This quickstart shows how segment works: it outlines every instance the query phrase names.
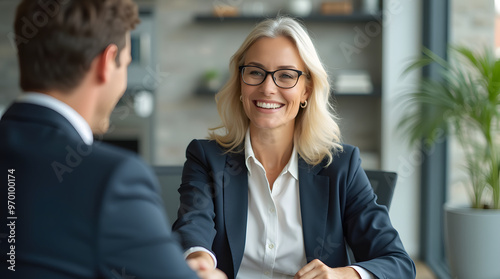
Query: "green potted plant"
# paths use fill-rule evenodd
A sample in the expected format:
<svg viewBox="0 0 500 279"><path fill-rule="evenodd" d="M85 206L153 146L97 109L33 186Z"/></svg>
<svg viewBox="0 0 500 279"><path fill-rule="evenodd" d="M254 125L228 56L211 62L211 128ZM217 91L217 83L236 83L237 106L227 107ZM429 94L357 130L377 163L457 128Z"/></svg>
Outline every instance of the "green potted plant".
<svg viewBox="0 0 500 279"><path fill-rule="evenodd" d="M438 80L421 79L417 90L408 94L404 98L405 104L411 106L399 123L400 131L407 135L411 144L423 142L428 147L440 139L439 135L455 136L464 154L463 164L467 172L471 189L471 206L458 206L447 204L444 209L445 215L445 236L449 262L453 278L500 278L500 266L497 261L500 250L500 62L491 51L487 50L479 54L466 47L451 47L449 53L455 63L448 62L427 49L423 50L423 55L409 66L406 72L415 70L434 63L440 66L440 76Z"/></svg>

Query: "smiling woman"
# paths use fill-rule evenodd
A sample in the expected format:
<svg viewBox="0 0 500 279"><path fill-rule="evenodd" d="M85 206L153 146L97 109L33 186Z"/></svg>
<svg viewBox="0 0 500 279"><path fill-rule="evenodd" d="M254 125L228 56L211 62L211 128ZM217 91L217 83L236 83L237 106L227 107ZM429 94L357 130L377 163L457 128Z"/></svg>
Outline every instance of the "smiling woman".
<svg viewBox="0 0 500 279"><path fill-rule="evenodd" d="M286 138L293 138L296 143L297 152L309 163L318 164L326 157L329 161L336 152L342 150L340 130L338 126L335 112L329 101L330 91L330 86L327 73L323 67L315 48L305 29L297 22L290 18L283 17L276 20L263 21L252 31L231 59L230 68L232 72L229 80L216 97L218 110L222 121L222 125L213 129L210 138L231 152L241 150L247 130L251 123L246 96L251 91L264 91L265 97L250 100L257 102L282 104L280 109L294 115L295 120L293 124L294 128L290 130L282 130ZM299 91L304 95L296 101L295 106L281 102L283 97ZM289 75L297 77L288 84L280 84ZM247 80L249 75L260 76L258 85L255 79L251 82ZM299 110L299 103L310 108ZM272 79L266 79L272 73ZM221 134L217 133L221 130L225 131ZM276 74L285 74L280 77ZM289 70L285 72L276 70ZM252 71L248 71L250 65Z"/></svg>
<svg viewBox="0 0 500 279"><path fill-rule="evenodd" d="M358 148L342 143L334 111L329 102L330 87L327 74L305 29L296 20L286 17L264 20L254 28L232 58L230 64L231 78L216 96L217 106L222 122L221 126L212 129L208 140L193 140L187 149L180 192L180 208L173 229L182 237L182 244L189 258L198 262L217 266L231 278L245 279L264 276L272 278L311 278L315 277L348 278L415 278L414 264L405 251L397 232L391 225L386 207L377 204L370 182L361 167ZM358 262L350 265L346 251L347 243L352 249Z"/></svg>
<svg viewBox="0 0 500 279"><path fill-rule="evenodd" d="M301 103L305 103L310 94L307 79L300 79L300 70L305 68L304 64L293 41L286 37L281 36L273 38L266 37L258 39L247 51L244 65L262 65L260 66L245 66L241 67L242 76L241 93L244 111L250 121L250 135L254 138L273 138L273 145L289 146L291 150L296 117ZM275 70L270 72L261 68ZM271 186L274 179L270 179ZM267 78L270 73L272 78Z"/></svg>

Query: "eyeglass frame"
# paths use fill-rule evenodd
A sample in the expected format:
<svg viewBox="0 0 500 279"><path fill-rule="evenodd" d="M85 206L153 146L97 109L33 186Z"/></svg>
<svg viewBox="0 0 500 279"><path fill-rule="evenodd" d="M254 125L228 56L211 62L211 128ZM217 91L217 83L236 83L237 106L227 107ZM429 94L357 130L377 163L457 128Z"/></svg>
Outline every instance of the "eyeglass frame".
<svg viewBox="0 0 500 279"><path fill-rule="evenodd" d="M309 78L308 74L302 71L294 69L287 69L289 68L284 69L280 69L273 71L268 71L258 66L254 65L241 65L243 66L239 66L240 75L244 83L251 86L256 86L260 85L266 80L268 75L271 74L272 79L275 85L280 88L285 89L290 89L296 86L301 76L306 76L304 77ZM298 75L296 81L294 85L290 87L283 87L278 85L274 76L275 73L283 70L290 70L295 72L299 74ZM243 77L243 69L247 67L254 67L259 69L265 72L265 76L263 80L260 83L256 84L250 84L245 81Z"/></svg>

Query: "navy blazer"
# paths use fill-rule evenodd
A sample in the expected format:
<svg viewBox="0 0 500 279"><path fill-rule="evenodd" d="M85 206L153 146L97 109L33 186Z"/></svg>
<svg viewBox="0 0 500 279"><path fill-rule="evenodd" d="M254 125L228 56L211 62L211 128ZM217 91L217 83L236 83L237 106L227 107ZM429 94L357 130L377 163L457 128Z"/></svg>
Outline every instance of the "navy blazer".
<svg viewBox="0 0 500 279"><path fill-rule="evenodd" d="M172 236L159 192L159 185L151 170L135 154L97 141L91 146L85 145L75 129L66 119L53 110L33 104L15 103L8 109L0 122L0 160L1 184L0 236L6 236L0 239L0 278L48 278L52 279L77 278L197 278L196 274L185 264L180 246ZM7 169L13 170L15 188L11 193L15 207L11 213L7 211L8 190L7 185ZM7 217L17 217L14 228L6 227ZM9 270L13 262L15 271ZM14 256L6 255L13 250Z"/></svg>
<svg viewBox="0 0 500 279"><path fill-rule="evenodd" d="M346 242L350 245L360 266L371 272L378 278L387 278L404 279L415 278L415 265L405 250L397 232L391 224L386 207L377 204L375 195L367 177L360 165L359 149L349 145L344 145L344 151L335 156L332 164L325 168L325 164L313 166L307 164L303 159L299 157L299 188L304 242L307 262L318 259L330 267L341 267L349 265L346 249ZM248 179L244 153L226 153L215 141L195 140L188 145L181 185L179 189L181 206L173 230L181 235L184 249L195 246L202 246L214 252L218 260L218 267L231 278L235 277L241 264L245 245L248 202Z"/></svg>

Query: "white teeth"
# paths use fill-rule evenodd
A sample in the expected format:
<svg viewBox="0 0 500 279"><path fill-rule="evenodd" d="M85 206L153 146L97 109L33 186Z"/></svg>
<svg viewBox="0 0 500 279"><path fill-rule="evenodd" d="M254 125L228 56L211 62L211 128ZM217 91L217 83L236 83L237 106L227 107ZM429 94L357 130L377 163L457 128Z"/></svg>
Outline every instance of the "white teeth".
<svg viewBox="0 0 500 279"><path fill-rule="evenodd" d="M257 102L257 106L262 108L269 109L276 109L281 107L282 106L281 104L273 103Z"/></svg>

